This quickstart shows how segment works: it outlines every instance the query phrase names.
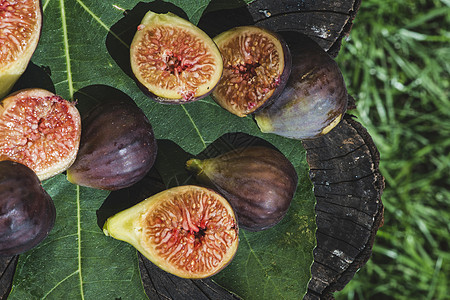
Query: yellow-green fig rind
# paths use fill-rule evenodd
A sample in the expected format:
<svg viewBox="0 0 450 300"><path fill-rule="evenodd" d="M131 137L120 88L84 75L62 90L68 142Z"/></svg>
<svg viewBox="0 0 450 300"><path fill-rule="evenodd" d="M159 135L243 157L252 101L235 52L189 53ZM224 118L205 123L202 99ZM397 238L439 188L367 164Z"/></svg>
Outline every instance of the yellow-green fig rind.
<svg viewBox="0 0 450 300"><path fill-rule="evenodd" d="M0 18L2 26L0 28L0 43L2 46L2 51L0 51L0 99L6 96L11 90L16 82L25 71L38 44L40 36L42 24L42 15L41 4L39 0L29 0L16 3L6 3L6 7L0 10ZM22 22L16 22L18 18Z"/></svg>
<svg viewBox="0 0 450 300"><path fill-rule="evenodd" d="M192 279L209 277L215 274L225 267L233 258L238 246L238 229L236 220L233 210L227 201L217 193L209 189L197 186L187 185L169 189L152 196L137 204L107 219L103 229L105 235L128 243L135 247L140 253L160 268L179 277ZM215 238L220 235L220 239ZM220 255L220 260L216 258Z"/></svg>

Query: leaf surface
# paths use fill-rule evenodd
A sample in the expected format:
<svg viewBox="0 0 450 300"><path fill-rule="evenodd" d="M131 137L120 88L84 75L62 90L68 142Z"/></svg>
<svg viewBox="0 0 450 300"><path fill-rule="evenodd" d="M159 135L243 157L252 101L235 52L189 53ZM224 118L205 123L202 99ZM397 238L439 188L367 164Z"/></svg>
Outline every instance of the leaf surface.
<svg viewBox="0 0 450 300"><path fill-rule="evenodd" d="M299 187L288 215L285 220L274 228L260 233L242 231L238 254L231 264L214 278L216 282L240 296L249 299L264 299L301 297L305 292L310 276L310 266L313 259L312 250L315 244L315 234L314 197L308 175L308 167L301 142L261 133L251 117L240 118L232 115L217 105L210 97L185 105L163 105L153 101L143 94L132 79L129 68L129 45L139 22L147 10L172 10L197 23L210 1L157 1L146 3L137 1L59 0L44 0L42 4L44 13L44 23L40 41L29 68L16 87L42 87L53 91L65 98L75 101L82 114L97 101L97 96L104 91L118 90L132 98L145 113L153 126L157 138L172 141L190 156L196 156L222 135L229 132L242 132L268 140L285 154L294 163L300 178ZM99 210L110 193L71 185L62 174L44 182L44 187L54 200L57 211L57 219L55 227L46 240L36 248L20 256L11 294L9 299L147 299L140 280L136 251L126 243L117 241L103 235L98 215ZM156 167L166 180L174 177L172 172L185 168L179 160L167 158L157 162ZM177 179L166 185L185 182Z"/></svg>
<svg viewBox="0 0 450 300"><path fill-rule="evenodd" d="M302 298L311 277L310 269L312 262L312 251L315 244L315 219L314 206L315 200L308 174L308 167L305 161L306 153L298 142L281 139L275 143L292 162L299 176L299 182L296 193L286 216L282 221L272 228L258 232L252 232L240 229L240 241L238 251L234 259L229 266L212 278L217 282L231 291L235 292L244 299L298 299ZM272 143L276 140L269 139Z"/></svg>
<svg viewBox="0 0 450 300"><path fill-rule="evenodd" d="M140 282L140 276L137 266L137 259L136 252L132 247L109 238L105 238L102 231L98 225L96 212L109 193L104 191L80 187L72 184L65 180L65 175L59 175L46 181L44 187L52 197L57 210L57 216L55 226L47 238L37 247L19 256L19 262L17 267L12 292L7 299L33 299L37 298L54 299L147 299Z"/></svg>

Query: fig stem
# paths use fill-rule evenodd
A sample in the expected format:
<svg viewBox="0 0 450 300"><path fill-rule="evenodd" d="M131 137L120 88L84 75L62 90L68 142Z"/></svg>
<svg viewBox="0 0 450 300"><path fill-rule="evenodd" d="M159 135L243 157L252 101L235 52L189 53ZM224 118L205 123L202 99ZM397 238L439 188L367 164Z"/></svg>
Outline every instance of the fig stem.
<svg viewBox="0 0 450 300"><path fill-rule="evenodd" d="M191 159L186 162L186 169L194 173L198 176L200 176L204 171L204 165L202 160L198 159Z"/></svg>
<svg viewBox="0 0 450 300"><path fill-rule="evenodd" d="M76 180L75 181L72 177L71 171L70 173L67 169L66 174L66 178L70 183L75 184Z"/></svg>
<svg viewBox="0 0 450 300"><path fill-rule="evenodd" d="M207 173L211 172L211 164L209 164L207 159L205 160L195 159L191 159L186 162L186 166L187 170L195 174L197 179L198 180L206 184L213 185L207 174Z"/></svg>
<svg viewBox="0 0 450 300"><path fill-rule="evenodd" d="M340 114L327 126L323 129L321 133L322 135L326 134L332 130L341 120L342 118L342 114Z"/></svg>
<svg viewBox="0 0 450 300"><path fill-rule="evenodd" d="M263 115L259 114L260 115L255 115L255 120L262 133L268 133L272 132L273 128L273 127L271 124L270 118L267 117Z"/></svg>

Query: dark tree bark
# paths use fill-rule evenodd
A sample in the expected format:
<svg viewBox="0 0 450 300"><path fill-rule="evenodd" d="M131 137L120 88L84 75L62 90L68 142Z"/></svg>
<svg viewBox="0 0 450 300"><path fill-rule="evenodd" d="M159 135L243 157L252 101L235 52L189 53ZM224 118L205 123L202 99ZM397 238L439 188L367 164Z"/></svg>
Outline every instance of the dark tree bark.
<svg viewBox="0 0 450 300"><path fill-rule="evenodd" d="M317 221L317 246L314 252L314 260L311 271L312 276L305 299L333 299L332 292L343 289L359 268L365 264L370 256L375 235L383 220L383 208L381 197L385 182L379 171L379 153L370 136L360 123L347 116L338 126L325 136L317 139L304 142L311 171L310 176L315 188ZM253 24L277 31L298 31L309 36L334 58L340 49L342 39L349 34L355 17L360 5L360 0L348 1L295 1L289 0L279 1L261 0L252 2L248 7L229 10L214 10L213 0L205 17L200 20L199 26L213 36L232 27ZM182 280L158 270L144 259L140 263L141 268L147 270L143 273L146 290L157 299L182 299L186 297L194 299L236 299L236 296L222 289L209 280L196 281ZM170 290L160 286L163 281L179 288ZM355 108L355 100L349 95L349 109Z"/></svg>
<svg viewBox="0 0 450 300"><path fill-rule="evenodd" d="M359 268L363 266L370 257L375 236L383 221L383 208L381 196L385 183L378 167L380 157L372 139L362 125L347 115L345 119L327 135L303 143L307 151L307 159L310 166L310 177L315 187L317 222L317 246L314 251L314 260L311 271L312 276L305 299L333 299L332 292L343 289ZM350 32L354 19L360 5L360 0L315 1L311 0L300 1L288 0L275 1L271 0L256 0L249 5L230 10L217 10L217 1L213 0L198 25L212 36L224 30L241 25L255 24L276 31L298 31L311 37L329 53L332 57L336 57L340 49L342 39ZM150 299L238 299L237 296L223 289L209 280L187 280L176 277L161 270L140 255L139 265L145 289ZM6 299L11 287L14 272L18 256L13 257L0 257L0 299ZM349 108L355 108L355 100L349 96Z"/></svg>
<svg viewBox="0 0 450 300"><path fill-rule="evenodd" d="M256 25L269 28L275 31L298 31L312 38L326 51L333 57L337 55L340 49L342 39L350 32L353 22L360 5L361 0L339 0L335 1L319 0L283 0L279 1L261 0L257 0L249 5L249 10L254 20Z"/></svg>
<svg viewBox="0 0 450 300"><path fill-rule="evenodd" d="M383 206L380 198L384 187L384 181L379 169L379 154L370 136L360 123L348 117L327 135L311 141L304 141L304 145L307 150L307 158L310 169L310 177L315 187L317 223L317 246L314 252L314 261L312 267L312 278L309 284L306 299L319 299L327 296L334 291L341 290L351 279L359 268L363 266L370 257L374 239L377 231L383 221Z"/></svg>

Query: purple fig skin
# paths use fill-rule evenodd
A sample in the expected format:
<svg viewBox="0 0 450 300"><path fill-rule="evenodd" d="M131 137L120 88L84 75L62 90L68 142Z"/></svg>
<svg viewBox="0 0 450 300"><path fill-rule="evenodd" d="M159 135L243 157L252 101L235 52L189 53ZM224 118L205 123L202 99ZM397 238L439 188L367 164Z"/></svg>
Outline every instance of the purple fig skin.
<svg viewBox="0 0 450 300"><path fill-rule="evenodd" d="M74 184L105 190L117 190L129 187L144 177L152 167L156 159L157 149L157 144L151 124L141 109L131 101L117 101L110 103L104 103L92 109L82 121L82 130L79 150L75 161L67 171L67 179Z"/></svg>
<svg viewBox="0 0 450 300"><path fill-rule="evenodd" d="M159 96L153 93L135 78L135 81L140 90L148 97L152 100L156 102L161 104L174 105L187 104L204 98L210 95L218 84L218 82L213 86L210 88L209 92L199 96L186 99L182 98L178 99L170 99Z"/></svg>
<svg viewBox="0 0 450 300"><path fill-rule="evenodd" d="M259 231L273 227L283 219L289 208L298 184L298 177L294 167L286 157L278 151L267 147L257 146L252 146L235 150L213 158L204 160L194 159L189 160L186 164L187 169L197 174L197 178L200 182L209 185L220 193L228 200L235 210L240 227L252 231Z"/></svg>
<svg viewBox="0 0 450 300"><path fill-rule="evenodd" d="M19 163L10 161L0 161L0 256L11 256L23 253L35 247L45 239L53 228L56 216L56 210L52 199L43 188L37 175L29 168Z"/></svg>
<svg viewBox="0 0 450 300"><path fill-rule="evenodd" d="M337 64L315 41L297 32L287 40L292 52L292 69L290 77L284 90L274 103L255 114L255 119L262 132L271 133L290 138L302 140L307 139L312 139L327 133L339 123L347 109L348 96L346 86L341 72Z"/></svg>
<svg viewBox="0 0 450 300"><path fill-rule="evenodd" d="M220 49L223 53L224 63L224 73L220 82L211 95L216 102L225 109L239 117L243 117L256 112L269 105L280 95L286 85L291 72L291 67L292 63L290 49L282 36L267 29L254 26L242 26L233 28L218 35L214 39ZM281 51L282 70L281 74L279 73L278 65L272 66L272 60L266 57L275 53L280 54ZM240 42L236 47L230 50L229 44L237 38L240 40L245 40L246 42ZM273 47L278 51L266 52L261 47L265 47L270 44L275 45L280 45ZM245 47L243 46L247 41L249 39L248 43L255 42L260 42L260 47ZM258 64L254 68L254 73L248 77L248 64ZM280 75L275 79L272 75L265 75L275 71ZM244 66L241 59L247 56L250 61L246 61ZM254 94L257 99L250 99L249 95ZM231 98L239 94L243 95L236 99ZM268 89L268 82L274 80ZM245 70L239 70L238 67L245 67ZM262 80L263 76L259 74L264 74L266 80ZM252 39L253 35L257 37Z"/></svg>

